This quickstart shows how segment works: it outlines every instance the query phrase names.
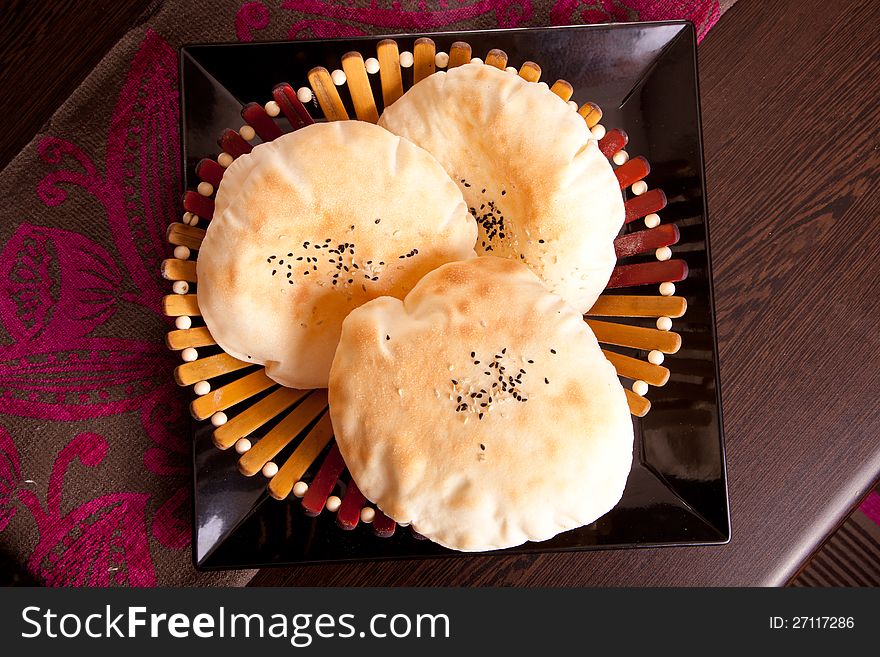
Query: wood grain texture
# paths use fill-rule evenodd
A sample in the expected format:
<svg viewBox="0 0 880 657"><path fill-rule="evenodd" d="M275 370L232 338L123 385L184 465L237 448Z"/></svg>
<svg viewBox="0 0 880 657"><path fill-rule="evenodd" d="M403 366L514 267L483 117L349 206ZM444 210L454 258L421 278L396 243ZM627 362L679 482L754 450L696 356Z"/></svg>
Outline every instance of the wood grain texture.
<svg viewBox="0 0 880 657"><path fill-rule="evenodd" d="M876 326L880 311L876 289L876 245L864 238L880 227L880 198L874 191L880 170L876 125L880 124L880 60L868 54L880 51L880 4L872 1L761 3L741 0L722 19L699 47L702 107L733 532L728 546L454 558L337 564L264 571L253 580L253 585L688 585L783 585L872 484L880 468L880 410L876 401L875 373L880 365L880 338ZM731 124L730 109L735 106L761 108L748 124ZM802 111L817 106L834 108L833 115ZM847 134L847 148L834 147Z"/></svg>
<svg viewBox="0 0 880 657"><path fill-rule="evenodd" d="M32 0L4 0L0 5L0 88L0 116L4 117L3 137L0 141L0 168L4 167L30 140L55 111L72 93L126 31L157 9L160 3L155 0L112 0L36 2Z"/></svg>

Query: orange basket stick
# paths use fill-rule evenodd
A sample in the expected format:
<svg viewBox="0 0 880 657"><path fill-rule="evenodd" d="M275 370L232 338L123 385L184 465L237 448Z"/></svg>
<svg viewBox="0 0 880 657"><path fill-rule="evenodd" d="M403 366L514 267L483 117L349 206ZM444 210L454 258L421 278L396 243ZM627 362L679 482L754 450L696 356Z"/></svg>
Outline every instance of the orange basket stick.
<svg viewBox="0 0 880 657"><path fill-rule="evenodd" d="M333 437L333 432L330 420L329 413L325 413L318 422L305 437L271 480L269 484L269 492L275 499L285 499L291 492L295 483L301 478L318 457Z"/></svg>
<svg viewBox="0 0 880 657"><path fill-rule="evenodd" d="M206 420L219 411L223 411L259 393L278 385L266 375L264 369L260 369L195 399L190 405L191 413L196 420Z"/></svg>
<svg viewBox="0 0 880 657"><path fill-rule="evenodd" d="M252 476L261 471L263 467L304 430L314 419L322 414L327 407L327 395L326 391L321 390L313 392L294 408L249 450L239 459L239 470L246 476Z"/></svg>
<svg viewBox="0 0 880 657"><path fill-rule="evenodd" d="M503 70L507 67L508 55L503 50L497 49L492 49L487 54L485 60L485 64Z"/></svg>
<svg viewBox="0 0 880 657"><path fill-rule="evenodd" d="M359 120L375 124L378 120L378 112L363 58L359 52L348 52L342 58L342 66L345 73L350 94L355 110L356 115Z"/></svg>
<svg viewBox="0 0 880 657"><path fill-rule="evenodd" d="M320 107L327 121L349 120L349 116L329 72L323 67L315 67L309 71L307 77Z"/></svg>
<svg viewBox="0 0 880 657"><path fill-rule="evenodd" d="M530 61L525 61L522 65L518 73L520 77L530 82L538 82L541 75L541 67L537 64Z"/></svg>
<svg viewBox="0 0 880 657"><path fill-rule="evenodd" d="M223 450L231 447L237 440L248 436L256 430L292 406L310 392L285 388L279 388L232 418L226 423L216 428L213 435L214 444Z"/></svg>
<svg viewBox="0 0 880 657"><path fill-rule="evenodd" d="M472 53L471 46L467 43L459 41L460 42L454 42L450 48L449 57L448 69L450 69L469 63L472 57Z"/></svg>
<svg viewBox="0 0 880 657"><path fill-rule="evenodd" d="M436 49L434 41L429 38L420 38L415 41L413 53L414 57L413 80L414 85L434 73L436 69L435 59Z"/></svg>
<svg viewBox="0 0 880 657"><path fill-rule="evenodd" d="M400 67L399 52L397 44L394 40L386 39L377 44L377 55L380 65L380 78L383 95L383 101L386 109L403 95L402 77Z"/></svg>

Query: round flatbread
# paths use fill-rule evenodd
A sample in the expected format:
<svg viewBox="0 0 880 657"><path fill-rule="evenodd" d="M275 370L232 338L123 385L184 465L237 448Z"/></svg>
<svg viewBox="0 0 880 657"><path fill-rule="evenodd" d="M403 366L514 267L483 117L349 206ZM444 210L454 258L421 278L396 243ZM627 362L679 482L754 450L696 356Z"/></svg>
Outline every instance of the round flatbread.
<svg viewBox="0 0 880 657"><path fill-rule="evenodd" d="M378 124L415 143L435 155L463 191L466 200L480 227L476 253L505 257L526 263L555 292L583 313L589 309L604 288L617 261L612 241L622 226L625 215L622 195L610 164L601 152L583 118L548 88L488 65L470 64L435 73L417 84L384 112Z"/></svg>
<svg viewBox="0 0 880 657"><path fill-rule="evenodd" d="M242 360L266 365L266 375L286 386L297 388L325 387L343 319L351 310L372 299L387 295L402 298L424 274L447 262L471 258L477 230L458 189L439 164L428 152L374 125L355 121L315 124L255 147L251 153L237 159L226 171L217 193L215 214L200 249L197 265L199 307L213 338L228 353Z"/></svg>
<svg viewBox="0 0 880 657"><path fill-rule="evenodd" d="M466 551L488 550L548 539L558 533L592 522L613 508L622 495L632 461L633 428L623 387L582 317L559 297L551 293L527 267L506 259L483 257L464 262L447 264L425 276L403 301L382 297L355 310L346 318L330 376L330 411L336 439L350 473L362 492L389 516L448 548Z"/></svg>

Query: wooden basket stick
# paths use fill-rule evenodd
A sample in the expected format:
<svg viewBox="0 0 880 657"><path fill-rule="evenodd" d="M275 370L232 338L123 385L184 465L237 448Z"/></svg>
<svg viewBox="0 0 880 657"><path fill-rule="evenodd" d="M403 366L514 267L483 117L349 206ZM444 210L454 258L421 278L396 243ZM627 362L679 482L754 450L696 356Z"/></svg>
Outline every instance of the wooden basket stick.
<svg viewBox="0 0 880 657"><path fill-rule="evenodd" d="M196 327L194 328L169 331L166 335L166 345L170 350L177 351L185 349L189 347L198 347L211 346L217 344L206 327Z"/></svg>
<svg viewBox="0 0 880 657"><path fill-rule="evenodd" d="M278 385L265 374L264 368L247 375L195 399L190 405L191 414L197 420L204 420L210 418L214 413L225 410L251 397L272 387Z"/></svg>
<svg viewBox="0 0 880 657"><path fill-rule="evenodd" d="M252 476L260 472L264 465L272 459L318 416L322 415L327 407L327 394L325 390L316 390L291 411L274 427L239 459L239 470L246 476Z"/></svg>
<svg viewBox="0 0 880 657"><path fill-rule="evenodd" d="M179 365L174 371L174 377L178 385L184 386L193 384L200 381L207 380L252 366L254 364L241 361L224 352Z"/></svg>
<svg viewBox="0 0 880 657"><path fill-rule="evenodd" d="M170 258L162 261L160 268L161 275L164 279L174 281L183 280L189 282L197 282L197 271L196 262L192 260L182 260L175 258Z"/></svg>
<svg viewBox="0 0 880 657"><path fill-rule="evenodd" d="M435 59L436 51L436 47L434 41L429 38L420 38L415 41L413 52L414 57L413 80L414 85L434 73L436 69Z"/></svg>
<svg viewBox="0 0 880 657"><path fill-rule="evenodd" d="M201 316L197 301L197 295L193 294L180 295L178 294L173 294L163 297L162 301L163 313L167 316L171 317L186 316Z"/></svg>
<svg viewBox="0 0 880 657"><path fill-rule="evenodd" d="M657 350L667 354L675 353L681 348L681 338L678 334L673 332L588 319L587 323L593 331L598 341L603 343L645 350Z"/></svg>
<svg viewBox="0 0 880 657"><path fill-rule="evenodd" d="M307 77L320 107L327 121L349 120L349 116L329 72L323 67L318 66L308 72Z"/></svg>
<svg viewBox="0 0 880 657"><path fill-rule="evenodd" d="M358 120L376 124L378 120L378 112L363 59L360 53L352 51L342 56L342 66L345 73L349 90Z"/></svg>
<svg viewBox="0 0 880 657"><path fill-rule="evenodd" d="M377 44L377 55L380 65L380 78L383 95L384 107L387 108L399 99L403 94L402 77L400 67L398 45L393 39L384 39Z"/></svg>
<svg viewBox="0 0 880 657"><path fill-rule="evenodd" d="M240 438L245 437L293 405L310 392L282 387L274 391L256 403L232 418L225 424L215 429L213 436L214 444L221 449L226 449L234 444Z"/></svg>
<svg viewBox="0 0 880 657"><path fill-rule="evenodd" d="M449 61L447 69L450 69L469 63L472 57L472 50L470 45L465 42L457 41L459 42L454 42L450 48L449 57Z"/></svg>
<svg viewBox="0 0 880 657"><path fill-rule="evenodd" d="M329 413L325 413L319 421L305 437L271 480L269 484L269 493L276 499L285 499L290 493L295 483L300 480L307 470L324 449L333 437L333 431L330 419Z"/></svg>
<svg viewBox="0 0 880 657"><path fill-rule="evenodd" d="M668 381L670 372L667 368L611 351L603 349L602 352L615 368L619 376L634 380L642 380L653 386L664 386Z"/></svg>
<svg viewBox="0 0 880 657"><path fill-rule="evenodd" d="M682 316L686 311L687 303L685 298L674 296L655 296L601 295L593 306L585 315L592 316L627 317L658 317L665 316L673 318Z"/></svg>

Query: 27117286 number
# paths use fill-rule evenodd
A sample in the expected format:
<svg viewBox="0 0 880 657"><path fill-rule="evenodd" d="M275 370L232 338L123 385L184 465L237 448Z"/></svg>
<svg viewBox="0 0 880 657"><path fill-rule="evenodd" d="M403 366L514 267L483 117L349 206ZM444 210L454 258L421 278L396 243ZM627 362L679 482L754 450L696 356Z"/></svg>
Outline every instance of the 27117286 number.
<svg viewBox="0 0 880 657"><path fill-rule="evenodd" d="M770 629L853 629L855 624L854 617L816 616L796 616L788 618L773 615L770 619Z"/></svg>

